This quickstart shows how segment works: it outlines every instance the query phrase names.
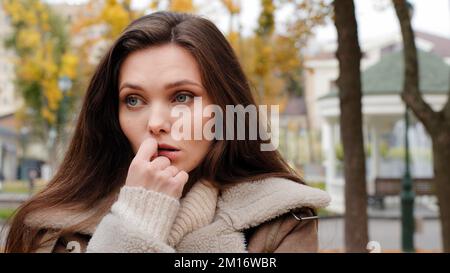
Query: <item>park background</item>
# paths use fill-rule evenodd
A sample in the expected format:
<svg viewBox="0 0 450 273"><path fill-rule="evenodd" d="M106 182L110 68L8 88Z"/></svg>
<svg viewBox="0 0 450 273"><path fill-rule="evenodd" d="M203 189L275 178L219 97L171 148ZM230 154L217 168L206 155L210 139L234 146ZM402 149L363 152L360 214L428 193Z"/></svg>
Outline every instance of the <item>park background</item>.
<svg viewBox="0 0 450 273"><path fill-rule="evenodd" d="M450 148L450 105L448 101L450 52L450 1L344 0L333 1L327 0L159 0L101 0L95 1L77 0L1 0L0 9L0 179L0 225L14 213L15 208L47 184L58 167L73 132L75 122L87 84L99 59L112 42L133 19L158 10L196 13L212 20L232 44L250 81L259 105L280 104L280 151L291 166L301 173L308 184L324 189L331 194L332 204L320 212L319 236L321 252L365 252L368 246L380 246L382 252L450 252L450 173L444 171ZM37 170L38 176L30 193L30 170ZM417 57L417 74L414 81L414 69L405 77L406 68L416 68L413 56ZM408 40L408 26L411 21L414 38Z"/></svg>

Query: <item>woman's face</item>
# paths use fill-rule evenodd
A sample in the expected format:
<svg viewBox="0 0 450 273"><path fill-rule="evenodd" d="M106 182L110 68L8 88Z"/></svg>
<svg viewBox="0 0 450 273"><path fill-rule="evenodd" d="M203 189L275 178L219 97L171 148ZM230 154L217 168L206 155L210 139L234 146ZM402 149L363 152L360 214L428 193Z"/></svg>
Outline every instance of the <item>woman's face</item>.
<svg viewBox="0 0 450 273"><path fill-rule="evenodd" d="M119 120L121 128L131 144L135 154L145 138L154 138L158 143L158 156L165 156L169 158L172 165L183 171L189 172L199 165L207 153L212 141L203 138L199 140L184 140L174 140L174 134L179 134L171 129L173 124L180 117L172 117L171 110L178 105L184 105L190 108L190 116L192 126L195 119L203 124L211 118L202 118L201 113L194 111L194 97L202 97L202 109L212 103L210 98L202 83L198 64L192 55L182 47L172 44L166 44L148 48L134 52L127 57L121 66L119 76ZM171 152L169 148L176 148Z"/></svg>

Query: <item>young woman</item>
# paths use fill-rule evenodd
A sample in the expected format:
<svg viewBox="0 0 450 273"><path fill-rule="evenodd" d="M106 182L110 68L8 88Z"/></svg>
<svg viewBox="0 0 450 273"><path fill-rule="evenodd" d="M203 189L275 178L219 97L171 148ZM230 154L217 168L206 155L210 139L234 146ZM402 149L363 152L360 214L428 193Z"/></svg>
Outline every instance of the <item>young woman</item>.
<svg viewBox="0 0 450 273"><path fill-rule="evenodd" d="M9 252L287 252L316 251L318 246L315 209L326 206L330 201L327 193L307 186L283 160L277 151L261 151L260 145L265 142L259 137L255 140L211 139L179 139L173 129L176 120L170 112L178 106L193 110L195 98L201 98L203 108L215 104L225 111L227 105L255 105L248 82L232 49L220 31L208 20L193 15L165 12L157 12L138 19L130 24L102 59L89 85L70 146L59 170L46 188L20 207L11 223L5 249ZM205 124L212 119L192 110L189 119Z"/></svg>

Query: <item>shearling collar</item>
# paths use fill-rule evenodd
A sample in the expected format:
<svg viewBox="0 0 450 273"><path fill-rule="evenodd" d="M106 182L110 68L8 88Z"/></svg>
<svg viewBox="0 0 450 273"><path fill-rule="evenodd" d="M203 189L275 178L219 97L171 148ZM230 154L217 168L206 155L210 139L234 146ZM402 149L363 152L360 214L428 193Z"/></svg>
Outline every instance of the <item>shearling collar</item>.
<svg viewBox="0 0 450 273"><path fill-rule="evenodd" d="M294 208L307 207L316 209L328 206L331 199L328 193L319 189L308 186L283 178L268 178L263 180L246 183L241 183L234 186L223 192L218 202L218 214L228 221L236 230L240 230L252 227L283 214Z"/></svg>
<svg viewBox="0 0 450 273"><path fill-rule="evenodd" d="M267 179L236 184L223 191L217 199L216 218L219 217L225 220L233 229L240 230L258 225L262 223L285 213L291 209L303 207L318 208L326 207L330 201L330 196L324 191L294 182L290 180L282 178L265 178ZM59 229L73 225L82 221L95 214L97 207L82 213L76 213L59 209L50 209L44 212L35 212L26 219L26 224L35 227ZM92 226L78 232L91 235L102 218L101 216ZM218 194L214 191L205 191L211 194ZM191 190L198 188L194 185Z"/></svg>

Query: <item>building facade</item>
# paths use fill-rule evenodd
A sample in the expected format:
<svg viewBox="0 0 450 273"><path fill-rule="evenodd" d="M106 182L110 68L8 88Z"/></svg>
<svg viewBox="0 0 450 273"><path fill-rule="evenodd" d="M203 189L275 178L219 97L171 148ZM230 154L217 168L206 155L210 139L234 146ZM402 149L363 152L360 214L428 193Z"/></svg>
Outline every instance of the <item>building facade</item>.
<svg viewBox="0 0 450 273"><path fill-rule="evenodd" d="M367 187L369 195L373 194L375 188L374 181L378 178L402 178L404 167L403 157L404 125L403 119L405 108L400 96L403 86L403 62L401 37L393 35L371 42L362 42L363 59L361 64L363 97L362 102L364 140L366 153ZM339 212L345 212L343 168L342 158L343 154L340 138L339 117L340 113L337 87L335 83L339 73L338 62L334 55L335 47L331 46L327 49L311 57L306 63L305 81L306 85L305 91L311 127L320 132L324 161L326 187L333 199L330 209ZM445 38L421 32L416 32L416 41L419 52L420 80L421 84L420 88L425 100L436 110L441 109L447 99L449 87L450 40ZM431 142L423 126L415 119L408 135L411 143L412 163L412 175L416 178L431 178L433 174Z"/></svg>

